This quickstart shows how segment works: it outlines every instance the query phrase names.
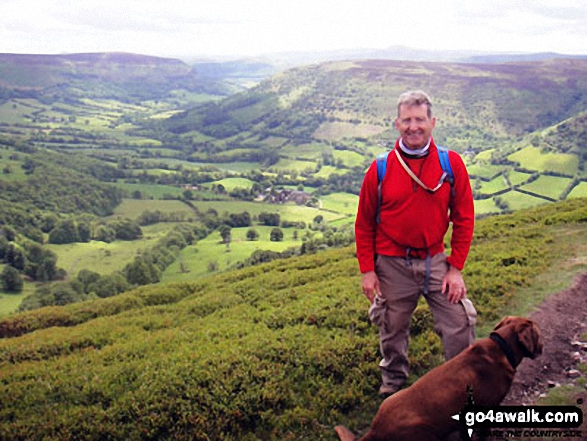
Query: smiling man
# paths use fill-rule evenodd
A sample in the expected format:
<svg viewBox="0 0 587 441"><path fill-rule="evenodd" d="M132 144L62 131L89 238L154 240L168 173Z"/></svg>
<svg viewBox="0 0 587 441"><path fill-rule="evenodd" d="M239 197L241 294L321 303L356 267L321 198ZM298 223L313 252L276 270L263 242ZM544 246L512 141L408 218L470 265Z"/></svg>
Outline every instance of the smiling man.
<svg viewBox="0 0 587 441"><path fill-rule="evenodd" d="M410 320L420 297L423 294L433 313L435 330L442 340L446 359L451 359L475 340L476 311L466 295L466 286L461 273L472 241L474 222L474 206L468 174L462 158L455 152L438 149L431 136L436 123L430 99L423 91L402 94L398 102L395 126L400 135L393 150L381 160L374 161L366 174L361 190L355 227L357 255L362 275L362 290L371 303L369 314L373 322L379 326L382 383L379 392L382 397L388 396L400 389L407 378L409 366L407 352ZM452 221L451 252L448 258L444 251L444 239Z"/></svg>

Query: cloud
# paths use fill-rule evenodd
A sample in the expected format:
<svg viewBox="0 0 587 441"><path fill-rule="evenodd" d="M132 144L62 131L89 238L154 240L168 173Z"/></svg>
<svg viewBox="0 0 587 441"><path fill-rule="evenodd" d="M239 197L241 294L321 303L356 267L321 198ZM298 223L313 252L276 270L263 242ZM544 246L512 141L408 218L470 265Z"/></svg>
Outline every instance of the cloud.
<svg viewBox="0 0 587 441"><path fill-rule="evenodd" d="M297 0L288 2L269 0L3 0L0 4L0 44L4 51L57 53L62 52L127 51L166 56L212 54L249 55L281 51L325 50L363 47L380 48L401 45L422 49L463 49L499 52L508 51L536 52L550 50L570 53L587 52L587 34L583 23L587 22L587 9L581 5L582 0L535 0L531 2L524 0L425 0L414 2L392 2L388 0Z"/></svg>

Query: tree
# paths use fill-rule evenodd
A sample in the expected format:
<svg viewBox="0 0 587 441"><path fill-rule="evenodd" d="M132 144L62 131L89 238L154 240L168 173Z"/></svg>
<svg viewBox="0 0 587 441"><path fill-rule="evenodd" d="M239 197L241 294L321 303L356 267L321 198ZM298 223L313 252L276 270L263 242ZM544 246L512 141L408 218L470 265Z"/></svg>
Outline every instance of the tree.
<svg viewBox="0 0 587 441"><path fill-rule="evenodd" d="M43 282L55 280L60 277L60 273L57 267L57 258L55 254L48 250L43 250L43 254L35 260L27 260L24 271L26 275L37 281L41 281Z"/></svg>
<svg viewBox="0 0 587 441"><path fill-rule="evenodd" d="M137 222L129 219L125 219L120 221L113 224L112 226L115 230L116 238L122 240L134 240L139 239L142 235L142 230Z"/></svg>
<svg viewBox="0 0 587 441"><path fill-rule="evenodd" d="M247 240L252 241L258 240L259 236L259 234L256 230L251 228L251 229L248 230L246 235L247 239Z"/></svg>
<svg viewBox="0 0 587 441"><path fill-rule="evenodd" d="M5 253L5 260L7 264L19 270L24 270L26 263L26 259L25 255L23 251L20 247L15 246L14 244L10 243Z"/></svg>
<svg viewBox="0 0 587 441"><path fill-rule="evenodd" d="M129 264L125 268L126 281L127 280L129 284L138 285L144 285L154 283L158 283L160 279L160 274L157 270L152 262L142 258L136 258L135 261Z"/></svg>
<svg viewBox="0 0 587 441"><path fill-rule="evenodd" d="M77 278L83 286L86 293L89 293L89 286L99 281L101 277L100 274L87 269L83 269L78 272Z"/></svg>
<svg viewBox="0 0 587 441"><path fill-rule="evenodd" d="M85 243L90 241L91 239L91 229L90 225L86 222L81 221L77 223L77 227L78 235L80 242L84 242Z"/></svg>
<svg viewBox="0 0 587 441"><path fill-rule="evenodd" d="M222 240L224 244L229 245L231 241L231 227L227 225L222 225L220 228L220 233Z"/></svg>
<svg viewBox="0 0 587 441"><path fill-rule="evenodd" d="M277 213L269 213L263 212L259 214L259 222L267 226L279 226L280 222L280 215Z"/></svg>
<svg viewBox="0 0 587 441"><path fill-rule="evenodd" d="M57 222L54 228L50 231L49 236L49 243L54 244L65 244L74 243L79 241L79 236L77 228L73 220L69 219Z"/></svg>
<svg viewBox="0 0 587 441"><path fill-rule="evenodd" d="M251 217L249 213L245 211L245 212L239 214L235 213L230 214L228 219L226 223L233 228L246 227L251 225Z"/></svg>
<svg viewBox="0 0 587 441"><path fill-rule="evenodd" d="M270 237L270 241L279 242L277 241L282 241L284 236L283 231L279 228L274 228L271 230Z"/></svg>
<svg viewBox="0 0 587 441"><path fill-rule="evenodd" d="M118 273L114 273L107 276L102 276L95 282L89 285L87 289L88 293L93 293L99 297L104 298L112 296L128 290L130 286L124 276Z"/></svg>
<svg viewBox="0 0 587 441"><path fill-rule="evenodd" d="M9 292L18 293L22 292L24 283L19 271L12 267L7 265L4 268L0 276L1 285L4 291Z"/></svg>
<svg viewBox="0 0 587 441"><path fill-rule="evenodd" d="M183 198L188 201L193 199L193 192L191 190L187 189L183 192Z"/></svg>
<svg viewBox="0 0 587 441"><path fill-rule="evenodd" d="M106 225L100 225L96 230L94 239L98 241L103 241L101 242L109 243L113 242L116 238L116 231L112 228Z"/></svg>

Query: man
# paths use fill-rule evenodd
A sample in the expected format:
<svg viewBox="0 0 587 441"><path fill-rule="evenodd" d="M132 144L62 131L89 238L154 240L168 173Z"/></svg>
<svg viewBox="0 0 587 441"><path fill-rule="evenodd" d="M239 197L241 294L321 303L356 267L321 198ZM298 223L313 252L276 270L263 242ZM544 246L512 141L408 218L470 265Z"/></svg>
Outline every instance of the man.
<svg viewBox="0 0 587 441"><path fill-rule="evenodd" d="M432 114L432 105L428 96L420 91L401 94L398 104L395 125L400 135L393 151L387 155L387 168L381 187L381 198L378 192L377 160L373 162L366 174L362 185L355 227L357 253L360 269L363 274L362 290L371 303L370 316L379 327L382 358L381 364L382 384L378 393L384 398L401 389L408 376L407 350L410 320L420 296L424 295L434 316L434 329L443 341L445 359L451 359L475 340L476 311L466 295L466 287L461 273L472 241L474 222L474 206L468 174L461 157L455 152L449 151L448 156L454 177L453 185L443 180L443 170L432 134L436 121ZM450 258L444 252L444 239L450 221L453 225Z"/></svg>

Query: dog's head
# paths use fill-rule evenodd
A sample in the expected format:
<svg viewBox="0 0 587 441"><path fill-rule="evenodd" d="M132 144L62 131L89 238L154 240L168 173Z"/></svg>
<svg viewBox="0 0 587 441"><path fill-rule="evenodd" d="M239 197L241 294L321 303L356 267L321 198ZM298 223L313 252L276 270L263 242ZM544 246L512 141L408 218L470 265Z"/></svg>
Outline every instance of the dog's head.
<svg viewBox="0 0 587 441"><path fill-rule="evenodd" d="M493 330L510 343L517 341L523 355L533 359L542 353L542 345L539 328L536 323L531 320L522 317L512 316L505 316L496 326Z"/></svg>

